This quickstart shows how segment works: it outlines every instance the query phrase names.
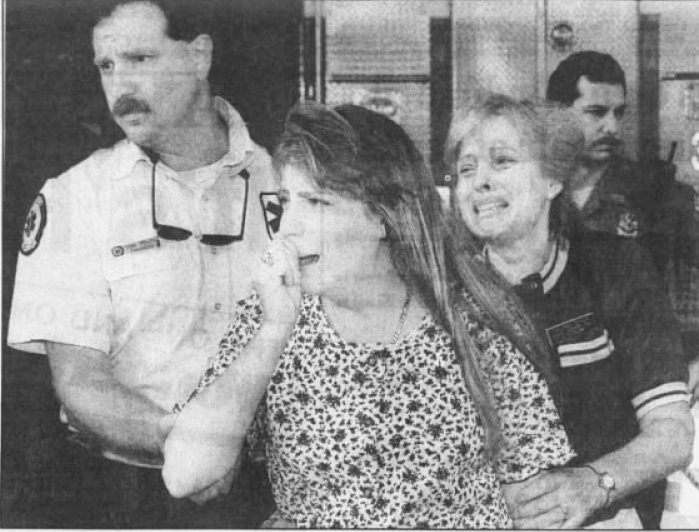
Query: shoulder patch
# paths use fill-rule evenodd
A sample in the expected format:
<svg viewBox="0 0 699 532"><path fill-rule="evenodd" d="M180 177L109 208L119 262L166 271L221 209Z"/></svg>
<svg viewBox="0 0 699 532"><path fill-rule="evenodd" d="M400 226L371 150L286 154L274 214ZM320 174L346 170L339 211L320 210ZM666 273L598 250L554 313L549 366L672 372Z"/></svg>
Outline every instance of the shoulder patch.
<svg viewBox="0 0 699 532"><path fill-rule="evenodd" d="M623 237L634 238L639 236L640 225L637 217L633 211L627 210L628 211L621 212L618 217L616 230L616 234Z"/></svg>
<svg viewBox="0 0 699 532"><path fill-rule="evenodd" d="M47 220L47 207L45 198L42 193L37 195L26 217L22 235L22 242L20 248L21 253L27 256L33 253L39 245Z"/></svg>
<svg viewBox="0 0 699 532"><path fill-rule="evenodd" d="M270 240L279 231L283 209L278 193L260 193L260 200L265 220L266 227Z"/></svg>

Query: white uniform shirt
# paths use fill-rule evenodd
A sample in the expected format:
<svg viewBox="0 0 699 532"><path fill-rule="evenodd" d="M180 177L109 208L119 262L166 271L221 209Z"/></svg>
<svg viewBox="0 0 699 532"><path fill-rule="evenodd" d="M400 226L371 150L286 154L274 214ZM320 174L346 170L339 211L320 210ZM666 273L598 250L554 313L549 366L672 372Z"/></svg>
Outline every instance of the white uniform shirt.
<svg viewBox="0 0 699 532"><path fill-rule="evenodd" d="M8 341L13 348L45 354L45 342L58 342L98 349L109 357L116 380L168 410L188 396L199 380L234 314L235 303L251 294L251 274L270 240L278 210L270 159L265 150L253 143L239 114L222 99L216 98L216 108L229 125L230 151L219 161L203 169L177 174L162 163L156 164L156 211L158 223L189 229L194 234L235 234L241 230L242 212L245 205L244 238L226 246L206 246L193 236L183 241L158 240L152 223L151 200L152 163L138 146L125 139L109 149L100 150L56 179L48 179L28 218L22 252L18 262ZM246 206L244 170L249 174Z"/></svg>

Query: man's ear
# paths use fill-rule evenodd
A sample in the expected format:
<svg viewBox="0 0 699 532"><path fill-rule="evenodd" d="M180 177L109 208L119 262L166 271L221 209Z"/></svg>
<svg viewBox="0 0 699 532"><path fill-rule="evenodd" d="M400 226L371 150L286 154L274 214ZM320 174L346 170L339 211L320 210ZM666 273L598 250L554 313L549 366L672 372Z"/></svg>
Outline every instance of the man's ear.
<svg viewBox="0 0 699 532"><path fill-rule="evenodd" d="M213 52L213 45L211 37L207 34L200 34L189 44L191 45L196 63L197 78L202 81L207 79L211 68Z"/></svg>

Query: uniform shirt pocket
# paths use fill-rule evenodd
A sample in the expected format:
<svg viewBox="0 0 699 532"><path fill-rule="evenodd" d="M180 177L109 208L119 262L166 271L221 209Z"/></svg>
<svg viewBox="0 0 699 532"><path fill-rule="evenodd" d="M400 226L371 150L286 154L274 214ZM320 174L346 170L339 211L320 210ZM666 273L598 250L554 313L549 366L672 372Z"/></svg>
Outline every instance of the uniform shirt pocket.
<svg viewBox="0 0 699 532"><path fill-rule="evenodd" d="M112 299L115 304L141 305L174 306L185 305L189 306L197 304L201 281L197 266L188 242L171 243L167 242L157 247L128 252L120 256L111 256L107 259L105 267L105 276L110 286Z"/></svg>
<svg viewBox="0 0 699 532"><path fill-rule="evenodd" d="M182 264L185 258L178 246L164 245L159 244L158 240L154 238L153 243L149 241L143 241L142 247L129 249L129 245L125 246L119 245L112 247L110 255L106 260L105 269L105 277L111 283L136 275L145 275L159 271L176 269Z"/></svg>
<svg viewBox="0 0 699 532"><path fill-rule="evenodd" d="M585 365L600 361L609 358L614 351L614 346L608 332L597 319L594 313L590 312L576 317L546 329L549 340L558 353L561 367L566 368Z"/></svg>

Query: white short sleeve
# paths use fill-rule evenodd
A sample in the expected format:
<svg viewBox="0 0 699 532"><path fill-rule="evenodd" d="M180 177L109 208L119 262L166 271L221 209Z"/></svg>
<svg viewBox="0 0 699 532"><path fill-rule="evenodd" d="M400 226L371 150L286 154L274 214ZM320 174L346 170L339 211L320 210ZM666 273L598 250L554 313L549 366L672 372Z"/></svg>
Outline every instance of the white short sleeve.
<svg viewBox="0 0 699 532"><path fill-rule="evenodd" d="M7 343L16 349L45 354L45 342L50 341L89 347L105 352L109 351L111 328L109 287L102 274L100 249L97 245L99 223L94 219L95 209L93 192L86 174L87 165L83 163L55 179L48 180L31 208L24 227L22 246L18 261Z"/></svg>

